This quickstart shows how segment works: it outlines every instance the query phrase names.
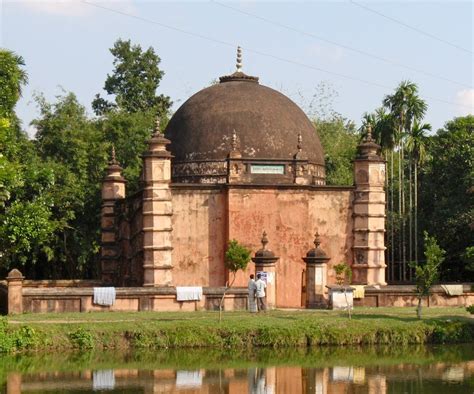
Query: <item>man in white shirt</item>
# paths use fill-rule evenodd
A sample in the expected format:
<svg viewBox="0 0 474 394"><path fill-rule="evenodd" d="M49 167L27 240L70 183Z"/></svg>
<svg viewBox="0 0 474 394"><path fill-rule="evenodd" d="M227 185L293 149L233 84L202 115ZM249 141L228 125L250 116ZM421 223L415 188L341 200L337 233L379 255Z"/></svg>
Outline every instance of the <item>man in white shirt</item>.
<svg viewBox="0 0 474 394"><path fill-rule="evenodd" d="M255 295L256 293L256 283L254 279L254 275L252 273L248 282L248 308L250 312L254 313L258 312L257 307Z"/></svg>
<svg viewBox="0 0 474 394"><path fill-rule="evenodd" d="M261 279L261 274L257 274L257 280L255 283L256 288L256 292L257 306L259 311L266 311L265 294L266 283Z"/></svg>

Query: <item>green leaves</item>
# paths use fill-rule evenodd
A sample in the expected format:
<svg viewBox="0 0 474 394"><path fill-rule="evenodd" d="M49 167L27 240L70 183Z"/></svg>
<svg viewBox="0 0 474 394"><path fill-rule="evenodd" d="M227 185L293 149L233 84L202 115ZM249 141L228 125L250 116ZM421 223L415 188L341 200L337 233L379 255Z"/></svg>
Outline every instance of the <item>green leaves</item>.
<svg viewBox="0 0 474 394"><path fill-rule="evenodd" d="M343 286L346 284L350 284L352 279L352 271L350 266L344 262L342 262L338 264L333 266L333 268L336 274L336 282L339 286Z"/></svg>
<svg viewBox="0 0 474 394"><path fill-rule="evenodd" d="M160 59L156 54L152 46L145 51L143 51L140 45L132 45L130 40L124 41L120 39L115 42L114 47L109 50L114 57L114 69L112 74L107 76L105 83L104 88L109 95L115 95L115 103L106 100L97 95L92 104L93 109L97 115L102 115L106 114L114 109L128 113L134 113L151 110L155 113L166 114L171 106L171 102L169 97L162 95L157 95L156 91L164 74L159 68Z"/></svg>
<svg viewBox="0 0 474 394"><path fill-rule="evenodd" d="M250 260L251 251L245 247L243 245L239 244L237 240L233 239L229 243L227 250L225 254L225 263L227 268L233 273L235 273L240 270L245 270Z"/></svg>
<svg viewBox="0 0 474 394"><path fill-rule="evenodd" d="M4 118L12 116L14 108L21 94L22 85L26 84L28 80L27 73L23 70L24 62L22 57L9 50L0 49L0 118Z"/></svg>
<svg viewBox="0 0 474 394"><path fill-rule="evenodd" d="M325 153L326 175L326 183L332 185L353 185L353 170L352 161L355 157L357 145L359 137L353 123L335 114L333 118L313 120Z"/></svg>
<svg viewBox="0 0 474 394"><path fill-rule="evenodd" d="M442 277L453 280L461 278L468 281L474 279L473 271L467 270L469 264L464 257L467 247L473 247L474 231L474 190L472 186L474 178L474 115L456 118L446 123L445 127L437 131L436 135L430 138L427 151L428 159L423 166L421 174L420 207L421 212L420 217L423 221L423 227L437 238L444 249L448 252L446 260L442 267Z"/></svg>
<svg viewBox="0 0 474 394"><path fill-rule="evenodd" d="M415 270L416 293L421 298L429 295L431 287L439 277L439 269L445 257L446 252L439 246L435 238L430 236L425 230L424 235L426 263L422 264L410 264Z"/></svg>
<svg viewBox="0 0 474 394"><path fill-rule="evenodd" d="M34 263L38 257L38 252L44 252L48 260L53 257L50 249L46 246L52 239L58 224L55 220L52 220L52 211L50 205L45 198L40 197L32 201L26 201L16 200L6 209L0 225L1 248L4 252L1 257L4 262L5 268L9 269L12 263L16 262L23 265L30 261Z"/></svg>

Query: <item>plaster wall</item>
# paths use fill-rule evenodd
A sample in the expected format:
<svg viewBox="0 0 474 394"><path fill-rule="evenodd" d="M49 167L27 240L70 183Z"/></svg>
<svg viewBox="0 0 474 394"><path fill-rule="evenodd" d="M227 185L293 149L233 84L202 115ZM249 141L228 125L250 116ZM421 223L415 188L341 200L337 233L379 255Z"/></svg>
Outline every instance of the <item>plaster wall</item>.
<svg viewBox="0 0 474 394"><path fill-rule="evenodd" d="M188 188L172 188L172 195L173 212L172 221L172 242L173 248L172 255L173 269L172 274L174 286L223 286L225 282L224 255L227 241L226 199L223 190L219 188L200 189L192 186Z"/></svg>
<svg viewBox="0 0 474 394"><path fill-rule="evenodd" d="M266 246L281 258L276 264L277 307L301 307L305 302L302 290L304 283L304 271L306 266L302 259L313 246L314 235L317 229L321 237L321 247L331 258L328 264L328 284L334 284L334 265L344 261L350 264L352 261L353 225L351 204L353 196L352 188L291 189L245 188L232 188L228 191L229 239L234 238L251 249L252 253L261 248L260 239L264 230L268 233L269 244ZM255 266L252 262L244 274L239 274L236 286L246 286L248 275L254 272Z"/></svg>

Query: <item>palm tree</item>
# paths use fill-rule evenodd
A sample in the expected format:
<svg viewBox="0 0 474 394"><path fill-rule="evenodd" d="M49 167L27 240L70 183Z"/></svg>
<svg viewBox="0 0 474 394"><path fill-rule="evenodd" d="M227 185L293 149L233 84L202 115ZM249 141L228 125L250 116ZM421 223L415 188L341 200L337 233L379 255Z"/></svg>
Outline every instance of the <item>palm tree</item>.
<svg viewBox="0 0 474 394"><path fill-rule="evenodd" d="M0 116L4 115L9 116L22 93L22 86L28 82L28 77L26 71L22 68L25 64L24 59L10 50L0 49L0 71L0 84L2 96L2 100L0 103Z"/></svg>
<svg viewBox="0 0 474 394"><path fill-rule="evenodd" d="M395 143L394 126L394 120L391 114L387 113L384 107L380 107L372 113L364 113L362 120L362 125L359 130L363 139L366 134L369 124L372 130L372 136L381 147L382 156L385 158L385 172L386 208L388 212L393 212L394 201L393 190L393 151ZM387 262L389 267L388 274L389 279L393 280L395 276L394 269L394 224L393 215L390 215L389 218L387 232L387 240L392 246L389 252L387 249ZM390 168L388 164L390 162Z"/></svg>
<svg viewBox="0 0 474 394"><path fill-rule="evenodd" d="M384 107L388 109L393 121L393 126L394 144L398 152L398 212L400 216L400 233L398 249L399 249L399 259L402 263L402 279L406 281L406 256L405 235L405 203L404 176L403 165L405 160L404 153L404 144L406 136L410 133L414 120L422 119L426 111L427 107L426 102L418 97L418 89L417 85L409 81L402 81L392 95L388 95L384 98L383 103Z"/></svg>
<svg viewBox="0 0 474 394"><path fill-rule="evenodd" d="M425 132L433 130L430 124L422 124L417 120L415 120L410 133L407 138L406 147L413 160L414 178L414 217L415 215L414 224L414 240L415 264L418 264L418 166L424 163L427 157L427 147L428 139Z"/></svg>

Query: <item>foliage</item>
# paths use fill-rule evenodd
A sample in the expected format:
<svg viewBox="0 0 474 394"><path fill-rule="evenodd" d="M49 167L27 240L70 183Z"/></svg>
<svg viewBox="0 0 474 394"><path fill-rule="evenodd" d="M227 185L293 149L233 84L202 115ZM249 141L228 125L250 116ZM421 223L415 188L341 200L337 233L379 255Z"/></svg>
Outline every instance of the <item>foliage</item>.
<svg viewBox="0 0 474 394"><path fill-rule="evenodd" d="M102 115L113 109L117 109L128 113L132 113L153 110L155 114L165 115L171 106L171 102L169 97L162 95L157 96L156 91L164 74L159 68L160 59L156 54L152 46L145 51L143 51L140 45L132 45L130 40L123 40L119 39L114 44L110 51L114 58L114 69L112 74L107 76L104 87L107 93L115 96L115 103L107 101L98 94L92 104L93 109L97 115Z"/></svg>
<svg viewBox="0 0 474 394"><path fill-rule="evenodd" d="M0 353L7 353L17 351L21 351L30 350L39 345L40 342L38 333L35 329L28 325L23 325L16 329L9 329L8 320L4 317L0 317Z"/></svg>
<svg viewBox="0 0 474 394"><path fill-rule="evenodd" d="M74 331L68 333L68 335L70 339L74 346L80 349L91 349L94 347L95 341L93 335L88 331L81 327Z"/></svg>
<svg viewBox="0 0 474 394"><path fill-rule="evenodd" d="M400 83L394 93L385 97L383 101L384 106L388 109L394 122L395 130L395 140L400 141L403 137L403 133L410 131L414 122L422 119L427 109L427 103L418 96L418 88L416 84L407 80Z"/></svg>
<svg viewBox="0 0 474 394"><path fill-rule="evenodd" d="M123 174L127 181L127 193L132 194L139 189L140 176L142 168L142 153L146 150L148 141L150 139L156 119L156 113L150 110L145 112L128 113L121 111L113 111L106 114L95 122L95 126L104 139L115 147L117 160L123 168ZM161 121L161 127L165 126L166 122Z"/></svg>
<svg viewBox="0 0 474 394"><path fill-rule="evenodd" d="M387 161L386 168L387 219L387 244L388 248L387 259L389 264L388 275L388 280L405 282L412 279L408 264L409 261L418 261L419 238L418 219L418 192L419 188L418 175L419 168L427 157L427 143L426 132L431 130L431 126L421 122L427 110L427 104L419 95L417 85L410 81L402 81L392 94L387 94L383 100L383 106L373 113L365 114L362 129L364 130L370 125L375 139L381 146L383 155ZM400 269L395 270L396 263Z"/></svg>
<svg viewBox="0 0 474 394"><path fill-rule="evenodd" d="M345 118L334 109L338 93L330 83L326 81L321 81L315 88L315 93L308 102L301 93L301 104L305 111L315 127L323 148L325 156L326 176L326 183L330 185L353 185L353 171L352 162L356 153L356 148L359 138L358 133L353 122Z"/></svg>
<svg viewBox="0 0 474 394"><path fill-rule="evenodd" d="M48 103L41 94L35 98L40 111L40 117L33 122L37 129L35 147L41 161L50 172L51 188L38 192L50 197L53 219L59 224L55 232L54 244L50 246L56 265L52 267L41 265L37 266L33 275L44 277L91 277L94 273L94 259L99 247L99 243L100 185L110 146L92 121L88 119L85 109L71 92L56 97L56 103Z"/></svg>
<svg viewBox="0 0 474 394"><path fill-rule="evenodd" d="M2 117L0 121L0 246L2 252L0 256L0 271L3 275L9 268L22 267L27 263L35 264L39 257L48 262L52 257L51 245L54 241L54 232L60 228L61 224L55 219L53 211L55 206L52 190L55 184L55 176L50 163L45 163L39 159L31 142L21 130L19 122L14 113L14 106L20 95L21 89L21 84L26 82L26 74L21 68L23 62L21 58L7 51L1 51L0 57L6 66L2 71L2 77L5 85L1 85L1 99Z"/></svg>
<svg viewBox="0 0 474 394"><path fill-rule="evenodd" d="M474 236L474 189L473 185L474 173L474 116L471 115L457 118L450 121L431 138L428 148L428 159L421 174L421 180L424 186L420 191L420 214L423 228L435 236L438 240L443 249L447 250L447 257L441 268L441 276L448 280L474 280L474 271L470 270L472 262L469 252Z"/></svg>
<svg viewBox="0 0 474 394"><path fill-rule="evenodd" d="M14 108L21 94L22 86L27 83L27 76L26 72L23 68L24 64L23 58L10 51L6 50L0 49L0 210L5 207L6 201L10 199L12 190L22 185L22 180L19 174L19 156L22 152L23 145L26 141L25 135L21 132L18 121L14 112Z"/></svg>
<svg viewBox="0 0 474 394"><path fill-rule="evenodd" d="M115 96L115 102L109 102L97 95L92 104L95 113L101 117L96 121L96 126L106 140L115 146L118 160L124 169L123 174L127 181L127 193L132 194L139 189L139 180L142 167L141 155L146 149L147 143L151 136L157 115L159 117L162 129L166 125L171 104L170 98L161 94L157 96L157 90L164 73L159 67L160 59L151 46L145 52L140 45L132 45L130 40L125 40L118 39L110 50L113 57L114 70L111 75L107 75L104 87L108 94Z"/></svg>
<svg viewBox="0 0 474 394"><path fill-rule="evenodd" d="M467 271L474 272L474 246L470 246L465 249L465 251L462 256L463 260L465 264L465 268Z"/></svg>
<svg viewBox="0 0 474 394"><path fill-rule="evenodd" d="M439 268L444 259L445 251L439 247L435 238L430 236L425 230L424 234L425 250L426 263L422 264L412 264L415 271L416 292L418 299L417 316L421 319L421 302L423 297L429 296L431 287L438 278L439 276Z"/></svg>
<svg viewBox="0 0 474 394"><path fill-rule="evenodd" d="M10 118L13 115L13 111L16 104L21 95L22 85L26 84L28 80L27 72L22 68L25 64L23 58L11 51L3 49L0 49L0 119Z"/></svg>
<svg viewBox="0 0 474 394"><path fill-rule="evenodd" d="M473 305L467 306L466 309L470 314L474 314L474 303Z"/></svg>
<svg viewBox="0 0 474 394"><path fill-rule="evenodd" d="M230 272L235 273L240 270L245 270L250 260L251 252L249 249L240 244L237 240L233 239L229 243L228 247L225 253L225 261L226 267Z"/></svg>
<svg viewBox="0 0 474 394"><path fill-rule="evenodd" d="M330 185L353 185L353 167L352 162L356 154L356 150L359 138L359 135L353 123L338 115L331 118L325 119L317 119L313 121L320 138L325 155L326 175L326 182Z"/></svg>
<svg viewBox="0 0 474 394"><path fill-rule="evenodd" d="M368 344L404 345L418 343L472 342L474 338L474 325L465 308L433 308L428 313L431 318L420 321L410 315L410 311L405 308L360 308L357 318L349 320L339 311L270 311L257 319L244 311L226 313L226 320L218 324L215 312L153 312L104 314L99 312L86 314L82 313L67 314L68 324L63 323L64 315L50 314L15 316L15 320L28 324L26 330L24 325L12 324L7 326L5 333L8 344L15 338L24 337L14 343L23 345L6 351L24 351L30 348L61 351L73 348L94 349L133 347L158 349L210 347L222 350L231 347L236 350L263 347L274 348L297 347L301 346L318 348L322 345L335 345L342 346Z"/></svg>
<svg viewBox="0 0 474 394"><path fill-rule="evenodd" d="M97 253L99 249L100 189L111 146L115 145L118 158L124 168L124 175L128 181L127 192L132 193L138 189L142 162L141 157L151 133L157 112L162 114L164 127L170 102L168 97L156 95L156 89L163 75L158 66L160 60L151 47L146 52L126 41L118 40L111 51L114 56L114 72L106 80L106 90L115 96L115 100L99 119L91 119L73 93L63 92L52 102L48 102L40 93L34 97L41 115L32 122L37 131L34 141L30 141L22 130L13 110L21 91L21 84L26 82L26 73L22 70L23 60L11 52L0 51L0 61L8 66L2 67L0 91L2 114L0 118L0 248L0 276L4 275L10 268L18 268L29 278L88 278L96 275Z"/></svg>
<svg viewBox="0 0 474 394"><path fill-rule="evenodd" d="M223 295L220 301L219 308L219 320L221 323L222 317L222 313L223 305L227 291L231 288L236 278L236 275L239 270L245 270L250 260L251 251L242 245L241 245L237 240L233 239L229 241L228 247L225 254L225 263L226 267L232 275L232 279L226 283Z"/></svg>
<svg viewBox="0 0 474 394"><path fill-rule="evenodd" d="M336 282L339 286L343 286L347 285L351 283L352 276L352 272L351 267L344 262L342 262L338 264L333 266L333 268L336 274Z"/></svg>

